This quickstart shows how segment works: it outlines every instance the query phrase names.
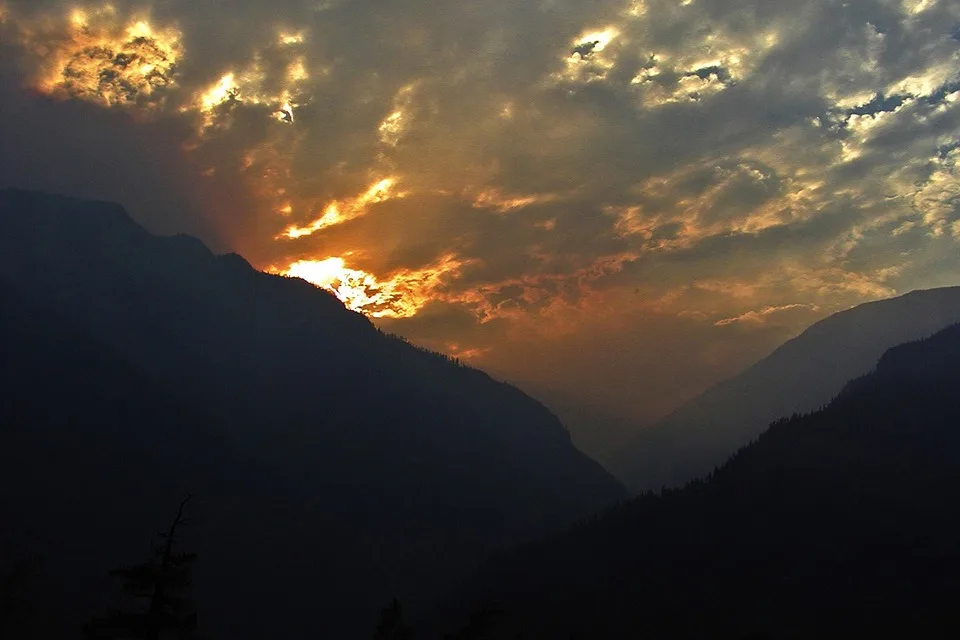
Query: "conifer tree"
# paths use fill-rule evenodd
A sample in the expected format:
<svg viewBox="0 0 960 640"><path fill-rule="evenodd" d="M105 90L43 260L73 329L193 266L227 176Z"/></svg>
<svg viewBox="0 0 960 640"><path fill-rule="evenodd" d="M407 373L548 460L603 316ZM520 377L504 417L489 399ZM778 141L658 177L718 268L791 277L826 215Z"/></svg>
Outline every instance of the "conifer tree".
<svg viewBox="0 0 960 640"><path fill-rule="evenodd" d="M125 639L142 638L146 640L185 640L193 637L198 617L185 593L192 584L192 565L196 559L196 554L176 551L178 529L187 522L183 511L193 495L188 495L180 504L175 517L168 529L160 535L162 542L155 547L153 556L145 562L112 570L110 574L120 579L124 593L140 604L141 611L129 612L113 611L105 617L95 619L83 627L87 639Z"/></svg>
<svg viewBox="0 0 960 640"><path fill-rule="evenodd" d="M503 611L497 606L489 603L483 606L479 609L471 613L468 624L457 633L444 635L444 640L482 640L495 632L499 618L503 615Z"/></svg>
<svg viewBox="0 0 960 640"><path fill-rule="evenodd" d="M398 600L394 598L389 606L385 608L381 611L381 617L374 636L374 640L412 640L413 636L412 630L405 622L403 618L402 608Z"/></svg>
<svg viewBox="0 0 960 640"><path fill-rule="evenodd" d="M0 638L12 637L20 628L29 623L31 604L28 600L27 594L30 578L36 569L39 559L33 556L21 556L14 561L11 566L4 569L2 579L0 579Z"/></svg>

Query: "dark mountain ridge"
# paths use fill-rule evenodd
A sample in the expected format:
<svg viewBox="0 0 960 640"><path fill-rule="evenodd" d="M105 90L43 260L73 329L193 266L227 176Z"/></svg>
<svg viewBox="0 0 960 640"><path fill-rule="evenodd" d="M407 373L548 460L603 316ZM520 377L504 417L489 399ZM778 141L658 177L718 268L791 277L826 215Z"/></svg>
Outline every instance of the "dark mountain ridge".
<svg viewBox="0 0 960 640"><path fill-rule="evenodd" d="M657 424L640 432L612 465L612 470L633 490L640 491L678 485L707 473L739 448L760 434L773 421L783 416L813 411L827 404L845 383L872 370L886 350L898 344L926 337L960 320L960 286L916 291L895 298L862 304L819 321L737 376L720 383L678 409Z"/></svg>
<svg viewBox="0 0 960 640"><path fill-rule="evenodd" d="M484 638L512 638L522 631L525 638L664 638L955 637L960 630L960 614L955 605L960 589L960 405L955 392L960 384L960 325L953 325L930 338L888 349L873 372L849 383L825 409L780 420L708 477L658 495L647 494L547 540L501 556L487 566L444 619L446 625L483 602L499 602L499 627Z"/></svg>
<svg viewBox="0 0 960 640"><path fill-rule="evenodd" d="M81 330L145 380L223 434L228 447L201 447L199 466L213 468L228 481L209 486L211 504L227 495L245 506L246 513L207 506L237 540L223 543L223 550L248 549L244 581L202 573L203 562L229 574L215 544L207 546L197 570L215 583L207 610L216 637L257 637L257 627L286 638L347 633L352 625L368 625L378 606L393 595L422 602L494 549L539 535L625 496L622 486L599 466L574 448L565 429L547 409L515 388L381 332L360 315L346 310L333 296L301 280L260 273L236 255L215 256L193 237L157 238L137 225L119 206L20 191L0 191L0 275L31 300ZM58 475L83 474L84 460L65 460ZM84 437L96 437L96 426L86 421ZM9 341L16 342L18 330L10 329Z"/></svg>

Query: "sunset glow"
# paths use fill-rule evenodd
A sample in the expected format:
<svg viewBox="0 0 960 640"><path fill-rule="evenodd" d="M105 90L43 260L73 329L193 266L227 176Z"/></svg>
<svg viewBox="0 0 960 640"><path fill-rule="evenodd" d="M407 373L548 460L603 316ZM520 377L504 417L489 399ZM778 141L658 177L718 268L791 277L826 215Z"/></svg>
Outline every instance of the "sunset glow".
<svg viewBox="0 0 960 640"><path fill-rule="evenodd" d="M431 267L419 270L399 270L388 279L382 281L364 271L347 267L345 260L339 257L332 257L321 260L298 260L285 269L276 271L288 276L301 278L331 292L350 309L375 318L405 318L414 316L433 296L440 294L447 279L454 276L464 263L452 255L447 255Z"/></svg>
<svg viewBox="0 0 960 640"><path fill-rule="evenodd" d="M26 46L43 53L42 69L35 81L37 89L64 98L76 98L98 102L106 106L142 104L155 105L160 93L175 84L177 64L183 54L180 31L172 26L155 27L147 16L120 16L111 4L92 10L72 9L61 23L46 23L23 33ZM43 38L54 38L51 48Z"/></svg>
<svg viewBox="0 0 960 640"><path fill-rule="evenodd" d="M344 223L365 213L369 205L385 201L393 197L403 197L404 194L393 194L392 189L395 183L394 178L384 178L371 185L368 190L356 197L342 203L335 201L328 204L321 216L304 226L291 225L282 233L286 238L295 239L309 236L327 227Z"/></svg>
<svg viewBox="0 0 960 640"><path fill-rule="evenodd" d="M589 388L589 405L622 415L661 412L832 312L906 290L960 283L956 257L960 240L960 17L955 3L931 0L849 3L810 0L800 9L788 3L622 0L540 2L534 10L513 1L403 4L300 0L239 3L227 10L206 2L4 0L0 5L7 121L0 137L11 159L5 181L55 192L73 192L121 202L150 229L199 235L218 251L237 251L259 268L310 280L388 330L435 349L464 355L506 377L535 381L563 398ZM702 365L710 373L691 381L679 370Z"/></svg>

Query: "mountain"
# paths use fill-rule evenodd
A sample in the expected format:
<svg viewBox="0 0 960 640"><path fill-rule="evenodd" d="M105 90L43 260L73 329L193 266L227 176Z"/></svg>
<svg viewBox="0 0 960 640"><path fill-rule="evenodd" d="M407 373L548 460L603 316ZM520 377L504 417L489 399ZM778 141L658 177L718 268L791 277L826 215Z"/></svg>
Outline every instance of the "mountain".
<svg viewBox="0 0 960 640"><path fill-rule="evenodd" d="M98 604L92 595L108 593L106 569L114 567L120 558L138 558L155 525L156 509L193 486L211 487L210 474L224 467L203 463L203 451L218 450L223 460L231 455L223 433L206 416L198 415L159 388L83 328L36 304L7 282L0 281L0 389L0 502L3 506L4 527L0 527L0 575L7 577L14 563L34 560L25 580L48 601L43 609L30 613L20 606L6 628L0 615L0 636L7 630L16 638L77 637L79 627L74 623Z"/></svg>
<svg viewBox="0 0 960 640"><path fill-rule="evenodd" d="M105 373L85 361L44 367L68 372L100 390L115 388L114 377L138 383L138 393L124 396L131 405L108 424L126 423L121 438L92 418L111 407L67 402L55 422L77 428L72 437L120 453L142 442L164 444L170 424L178 423L176 452L189 450L189 470L177 485L193 483L203 511L196 532L198 606L210 637L342 637L371 625L379 605L395 596L422 603L497 548L545 533L626 496L622 484L572 446L568 433L548 410L515 388L377 330L366 318L345 309L332 295L301 280L258 272L237 255L215 256L198 240L184 236L156 237L140 227L117 205L18 191L0 192L0 276L33 305L82 333L83 351L111 362ZM108 463L90 463L85 451L74 458L64 452L50 470L47 492ZM35 425L28 417L21 428L35 433L45 447L61 447L61 433ZM151 507L158 528L180 496L172 491ZM72 503L79 509L99 498L80 488ZM133 485L161 486L143 472L125 480ZM190 416L179 420L157 410L177 406ZM11 326L5 339L15 345L22 330ZM117 498L113 510L143 509ZM38 319L39 340L59 342L42 328ZM73 347L49 356L69 360ZM164 467L178 468L172 453L164 458ZM23 464L47 465L30 453ZM21 526L30 527L31 512L25 507ZM102 571L132 560L119 556ZM65 510L62 528L76 527ZM108 549L119 534L99 541ZM19 354L29 365L31 350Z"/></svg>
<svg viewBox="0 0 960 640"><path fill-rule="evenodd" d="M960 286L912 292L896 298L863 304L831 316L813 325L740 374L713 387L653 426L640 432L610 465L612 470L634 491L655 490L665 486L676 486L707 473L781 417L816 410L829 402L847 381L869 372L886 349L898 344L926 337L953 323L960 322Z"/></svg>
<svg viewBox="0 0 960 640"><path fill-rule="evenodd" d="M960 510L960 400L960 325L954 325L923 341L898 346L884 353L875 371L850 383L828 406L812 414L780 420L705 480L657 494L647 493L559 535L499 556L449 605L442 622L447 628L488 603L486 620L494 629L482 638L573 638L809 638L893 637L954 638L960 631Z"/></svg>

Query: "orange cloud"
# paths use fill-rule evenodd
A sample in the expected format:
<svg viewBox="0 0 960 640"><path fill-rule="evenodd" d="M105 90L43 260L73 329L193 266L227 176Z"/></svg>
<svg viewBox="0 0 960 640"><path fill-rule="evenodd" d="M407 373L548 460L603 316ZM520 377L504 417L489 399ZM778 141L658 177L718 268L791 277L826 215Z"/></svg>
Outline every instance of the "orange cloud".
<svg viewBox="0 0 960 640"><path fill-rule="evenodd" d="M521 367L515 344L534 334L555 345L594 331L611 342L657 342L666 328L641 336L633 321L657 314L689 331L766 335L797 328L815 312L769 311L803 303L831 311L904 289L952 282L959 231L956 122L960 108L956 41L949 3L903 0L900 13L864 6L859 27L822 30L816 26L830 3L814 0L805 12L788 11L784 2L758 13L750 2L727 2L721 12L702 2L553 2L541 11L524 11L512 0L490 0L481 12L471 3L438 3L427 12L387 2L372 13L312 0L236 3L230 15L196 0L90 0L0 0L0 27L4 43L3 78L21 80L44 95L109 107L91 126L44 127L45 114L90 114L41 97L32 110L29 94L2 103L34 125L18 139L20 153L67 144L63 130L89 133L68 156L137 161L137 175L162 189L171 184L197 198L227 247L274 271L304 277L333 292L350 307L446 352ZM180 213L139 212L133 187L117 183L97 196L124 201L148 222L172 223ZM174 179L152 155L151 140L188 154ZM72 167L44 157L49 189L90 182L62 178ZM714 325L768 320L763 331L729 331ZM145 134L131 146L116 138L132 131ZM599 358L604 371L620 355Z"/></svg>
<svg viewBox="0 0 960 640"><path fill-rule="evenodd" d="M344 202L333 201L326 206L322 215L304 226L290 225L285 229L279 238L297 239L311 235L325 228L352 220L363 215L371 204L382 202L394 198L404 197L406 193L394 193L393 188L397 182L395 178L389 177L378 180L363 193Z"/></svg>
<svg viewBox="0 0 960 640"><path fill-rule="evenodd" d="M147 14L122 17L112 5L107 4L93 10L75 9L59 20L19 25L21 43L41 60L40 69L33 80L35 88L42 92L63 98L75 98L98 102L106 106L128 106L136 104L156 106L163 91L176 85L177 65L184 53L180 30L174 25L156 26Z"/></svg>
<svg viewBox="0 0 960 640"><path fill-rule="evenodd" d="M271 270L288 276L301 278L331 292L349 308L375 318L400 318L413 317L429 300L442 295L447 284L458 276L466 262L453 254L447 254L435 263L426 268L415 270L400 270L382 279L360 269L348 267L343 257L330 257L323 259L304 259L295 261L285 268L272 268Z"/></svg>
<svg viewBox="0 0 960 640"><path fill-rule="evenodd" d="M794 310L805 309L815 312L819 310L816 305L812 305L795 303L791 304L776 306L768 306L760 310L751 310L737 316L722 319L714 323L717 326L724 326L739 323L753 324L760 325L765 324L772 315Z"/></svg>

